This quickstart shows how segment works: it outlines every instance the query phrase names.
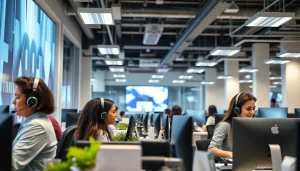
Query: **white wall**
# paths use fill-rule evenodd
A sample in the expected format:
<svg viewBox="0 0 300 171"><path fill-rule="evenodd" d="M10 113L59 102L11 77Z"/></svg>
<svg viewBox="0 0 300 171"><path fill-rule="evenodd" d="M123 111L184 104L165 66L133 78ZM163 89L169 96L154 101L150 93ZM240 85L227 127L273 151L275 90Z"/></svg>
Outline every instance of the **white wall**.
<svg viewBox="0 0 300 171"><path fill-rule="evenodd" d="M248 87L253 85L252 84L246 83L241 83L240 86L240 92L251 93L252 95L252 88L250 88Z"/></svg>

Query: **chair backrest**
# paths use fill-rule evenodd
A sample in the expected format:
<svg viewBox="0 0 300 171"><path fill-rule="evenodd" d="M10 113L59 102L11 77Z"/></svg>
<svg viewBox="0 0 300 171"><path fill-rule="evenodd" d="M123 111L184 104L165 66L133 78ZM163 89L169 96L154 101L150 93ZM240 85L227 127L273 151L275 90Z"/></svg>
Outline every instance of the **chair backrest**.
<svg viewBox="0 0 300 171"><path fill-rule="evenodd" d="M73 135L77 128L77 126L71 126L67 128L63 133L62 137L59 142L58 145L57 149L56 158L60 158L62 160L66 160L66 155L67 151L66 151L71 145L73 141Z"/></svg>
<svg viewBox="0 0 300 171"><path fill-rule="evenodd" d="M207 125L206 127L208 134L207 140L208 139L212 139L212 138L214 131L215 125Z"/></svg>
<svg viewBox="0 0 300 171"><path fill-rule="evenodd" d="M211 139L206 139L208 140L197 140L196 143L197 150L202 151L207 151L210 143Z"/></svg>
<svg viewBox="0 0 300 171"><path fill-rule="evenodd" d="M12 140L14 140L19 131L20 127L21 124L19 123L17 123L13 125L12 132Z"/></svg>

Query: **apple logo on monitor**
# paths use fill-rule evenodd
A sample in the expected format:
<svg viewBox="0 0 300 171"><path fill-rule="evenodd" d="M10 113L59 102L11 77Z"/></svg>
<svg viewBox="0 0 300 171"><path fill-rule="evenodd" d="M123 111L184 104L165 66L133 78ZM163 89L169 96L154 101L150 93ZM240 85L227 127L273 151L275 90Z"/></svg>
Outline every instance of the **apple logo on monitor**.
<svg viewBox="0 0 300 171"><path fill-rule="evenodd" d="M276 125L272 127L271 128L271 132L274 134L278 134L279 133L278 126Z"/></svg>

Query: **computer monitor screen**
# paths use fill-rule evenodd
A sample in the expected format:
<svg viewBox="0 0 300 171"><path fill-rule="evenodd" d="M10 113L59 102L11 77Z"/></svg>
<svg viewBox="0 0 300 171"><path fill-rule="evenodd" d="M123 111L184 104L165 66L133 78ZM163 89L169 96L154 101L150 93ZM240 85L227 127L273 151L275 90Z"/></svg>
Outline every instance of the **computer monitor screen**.
<svg viewBox="0 0 300 171"><path fill-rule="evenodd" d="M300 118L300 108L296 108L294 109L295 111L295 118Z"/></svg>
<svg viewBox="0 0 300 171"><path fill-rule="evenodd" d="M288 112L287 108L258 108L258 117L263 118L287 118L287 114Z"/></svg>
<svg viewBox="0 0 300 171"><path fill-rule="evenodd" d="M215 117L215 125L217 125L222 119L223 121L223 119L225 115L226 114L216 114L214 115Z"/></svg>
<svg viewBox="0 0 300 171"><path fill-rule="evenodd" d="M281 149L281 156L291 156L295 157L296 147L297 128L297 124L300 123L300 119L280 118L237 118L237 117L233 119L233 145L232 143L233 151L233 170L239 171L242 170L254 170L258 168L272 168L272 163L271 161L269 144L278 144Z"/></svg>
<svg viewBox="0 0 300 171"><path fill-rule="evenodd" d="M61 122L66 122L66 116L67 112L70 112L77 113L77 109L61 109Z"/></svg>
<svg viewBox="0 0 300 171"><path fill-rule="evenodd" d="M131 116L129 122L126 135L125 140L126 141L128 141L133 134L135 129L135 124L136 126L135 121L133 116Z"/></svg>
<svg viewBox="0 0 300 171"><path fill-rule="evenodd" d="M206 123L206 111L204 110L186 110L186 111L185 115L190 116L192 117L193 121L194 122L195 122L201 125Z"/></svg>
<svg viewBox="0 0 300 171"><path fill-rule="evenodd" d="M154 132L157 136L159 135L161 123L160 116L160 114L153 114L153 118Z"/></svg>
<svg viewBox="0 0 300 171"><path fill-rule="evenodd" d="M220 114L225 114L226 113L225 110L217 110L217 113Z"/></svg>
<svg viewBox="0 0 300 171"><path fill-rule="evenodd" d="M9 114L9 105L0 105L0 114Z"/></svg>
<svg viewBox="0 0 300 171"><path fill-rule="evenodd" d="M67 112L66 115L66 128L71 127L69 126L77 125L78 120L80 115L80 113L72 112Z"/></svg>
<svg viewBox="0 0 300 171"><path fill-rule="evenodd" d="M0 170L11 170L12 156L12 136L13 120L13 116L11 115L0 115L0 149L1 153L0 158Z"/></svg>
<svg viewBox="0 0 300 171"><path fill-rule="evenodd" d="M171 144L175 146L174 153L174 157L175 157L183 159L183 165L186 171L192 170L193 157L192 138L193 131L192 124L193 126L192 119L190 116L183 115L174 115L173 117L172 115L171 138Z"/></svg>
<svg viewBox="0 0 300 171"><path fill-rule="evenodd" d="M162 86L126 86L126 111L156 111L160 112L165 110L164 109L168 108L168 87Z"/></svg>
<svg viewBox="0 0 300 171"><path fill-rule="evenodd" d="M167 139L165 140L169 139L169 120L168 122L169 118L167 114L163 114L162 117L162 126L164 126L164 139Z"/></svg>
<svg viewBox="0 0 300 171"><path fill-rule="evenodd" d="M148 118L149 114L144 114L143 120L143 124L144 132L147 133L148 131Z"/></svg>

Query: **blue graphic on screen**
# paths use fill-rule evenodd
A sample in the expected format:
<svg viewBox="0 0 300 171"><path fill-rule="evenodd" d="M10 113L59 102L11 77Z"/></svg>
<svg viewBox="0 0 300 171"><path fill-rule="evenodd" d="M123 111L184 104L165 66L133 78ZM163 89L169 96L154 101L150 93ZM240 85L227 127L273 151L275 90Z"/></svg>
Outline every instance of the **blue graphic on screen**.
<svg viewBox="0 0 300 171"><path fill-rule="evenodd" d="M44 80L44 81L53 92L54 88L54 71L55 57L56 27L55 23L31 0L0 0L0 53L1 51L0 60L0 105L4 105L11 104L14 97L14 87L13 80L20 76L27 76L38 77Z"/></svg>
<svg viewBox="0 0 300 171"><path fill-rule="evenodd" d="M160 86L127 86L126 89L126 111L132 111L130 112L137 111L152 111L161 112L168 108L168 87Z"/></svg>

